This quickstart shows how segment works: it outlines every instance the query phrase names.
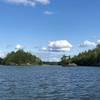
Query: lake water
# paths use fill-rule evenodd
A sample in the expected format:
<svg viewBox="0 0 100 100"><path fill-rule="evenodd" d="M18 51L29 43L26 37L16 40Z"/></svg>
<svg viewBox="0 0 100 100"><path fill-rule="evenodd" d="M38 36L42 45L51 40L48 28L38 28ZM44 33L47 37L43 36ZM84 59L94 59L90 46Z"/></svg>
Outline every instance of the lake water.
<svg viewBox="0 0 100 100"><path fill-rule="evenodd" d="M0 100L100 100L100 68L98 67L69 67L71 68L65 67L56 66L40 67L26 67L4 66L0 66Z"/></svg>

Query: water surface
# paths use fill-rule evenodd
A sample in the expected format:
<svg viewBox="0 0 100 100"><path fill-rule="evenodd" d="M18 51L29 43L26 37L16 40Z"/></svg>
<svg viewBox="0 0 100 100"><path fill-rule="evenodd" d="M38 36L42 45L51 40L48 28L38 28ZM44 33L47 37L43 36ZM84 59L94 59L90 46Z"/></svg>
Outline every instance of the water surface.
<svg viewBox="0 0 100 100"><path fill-rule="evenodd" d="M7 66L0 66L0 100L100 100L100 68L98 67L70 67L72 68L58 66L38 67L40 66L32 67L25 67Z"/></svg>

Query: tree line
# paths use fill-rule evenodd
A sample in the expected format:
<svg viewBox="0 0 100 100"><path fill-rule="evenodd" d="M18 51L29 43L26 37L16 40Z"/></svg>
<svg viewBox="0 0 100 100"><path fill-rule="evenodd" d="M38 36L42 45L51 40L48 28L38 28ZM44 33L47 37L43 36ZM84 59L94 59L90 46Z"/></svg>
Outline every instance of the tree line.
<svg viewBox="0 0 100 100"><path fill-rule="evenodd" d="M100 45L97 45L97 47L95 49L86 51L78 54L79 55L72 56L74 57L66 56L64 55L61 59L61 61L59 62L43 62L40 58L35 56L36 55L32 55L30 52L26 52L23 50L19 50L15 52L16 51L13 51L9 53L8 53L6 57L2 59L1 57L0 60L0 64L5 65L36 65L49 64L49 65L51 64L67 66L68 65L73 65L77 64L75 65L88 66L100 66Z"/></svg>
<svg viewBox="0 0 100 100"><path fill-rule="evenodd" d="M0 63L3 65L41 65L42 63L41 59L37 57L36 56L31 54L30 52L26 52L23 50L19 50L15 52L13 50L10 54L9 52L8 54L4 59L0 58Z"/></svg>
<svg viewBox="0 0 100 100"><path fill-rule="evenodd" d="M95 49L86 51L78 54L78 55L71 58L72 57L66 58L65 54L62 58L61 57L61 61L60 64L63 65L68 65L73 63L74 64L80 65L83 66L100 66L100 45L97 45L97 47Z"/></svg>

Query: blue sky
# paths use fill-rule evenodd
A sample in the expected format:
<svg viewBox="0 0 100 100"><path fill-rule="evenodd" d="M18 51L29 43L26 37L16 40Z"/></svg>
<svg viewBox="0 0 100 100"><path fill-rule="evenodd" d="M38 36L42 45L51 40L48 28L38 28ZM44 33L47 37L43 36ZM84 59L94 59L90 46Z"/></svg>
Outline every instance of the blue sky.
<svg viewBox="0 0 100 100"><path fill-rule="evenodd" d="M1 0L0 3L0 51L1 53L10 51L15 50L16 46L21 45L18 47L23 47L24 49L32 52L40 56L46 60L58 59L62 54L71 55L78 54L78 53L88 49L93 48L99 43L100 43L99 38L100 40L100 0L32 0L30 3L29 0L26 0L27 2L24 2L25 1L21 2L20 1L22 0ZM69 43L71 46L67 45ZM66 41L66 42L63 41L67 40Z"/></svg>

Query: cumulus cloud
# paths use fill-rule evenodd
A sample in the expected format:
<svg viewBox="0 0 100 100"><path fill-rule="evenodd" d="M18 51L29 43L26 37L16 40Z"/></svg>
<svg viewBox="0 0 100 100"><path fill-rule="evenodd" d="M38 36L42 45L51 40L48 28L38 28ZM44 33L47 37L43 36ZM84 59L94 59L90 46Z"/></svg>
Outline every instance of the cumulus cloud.
<svg viewBox="0 0 100 100"><path fill-rule="evenodd" d="M54 13L50 11L46 11L45 10L44 15L48 15L49 16L54 14Z"/></svg>
<svg viewBox="0 0 100 100"><path fill-rule="evenodd" d="M24 46L23 45L17 44L16 47L16 49L24 49Z"/></svg>
<svg viewBox="0 0 100 100"><path fill-rule="evenodd" d="M42 4L46 5L50 3L50 0L35 0L33 1L38 2Z"/></svg>
<svg viewBox="0 0 100 100"><path fill-rule="evenodd" d="M97 44L100 44L100 40L97 40Z"/></svg>
<svg viewBox="0 0 100 100"><path fill-rule="evenodd" d="M48 47L41 50L45 50L53 52L64 52L71 51L69 50L73 47L72 46L67 40L59 40L55 41L49 41L48 46Z"/></svg>
<svg viewBox="0 0 100 100"><path fill-rule="evenodd" d="M0 52L0 58L3 58L7 56L8 52Z"/></svg>
<svg viewBox="0 0 100 100"><path fill-rule="evenodd" d="M45 47L42 47L43 52L44 51L48 51L49 50Z"/></svg>
<svg viewBox="0 0 100 100"><path fill-rule="evenodd" d="M11 3L16 4L29 5L33 7L37 4L39 4L39 3L43 5L46 5L50 3L50 0L4 0L7 2Z"/></svg>
<svg viewBox="0 0 100 100"><path fill-rule="evenodd" d="M96 46L96 43L88 40L84 41L84 42L80 44L80 47L85 47L92 46Z"/></svg>

